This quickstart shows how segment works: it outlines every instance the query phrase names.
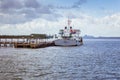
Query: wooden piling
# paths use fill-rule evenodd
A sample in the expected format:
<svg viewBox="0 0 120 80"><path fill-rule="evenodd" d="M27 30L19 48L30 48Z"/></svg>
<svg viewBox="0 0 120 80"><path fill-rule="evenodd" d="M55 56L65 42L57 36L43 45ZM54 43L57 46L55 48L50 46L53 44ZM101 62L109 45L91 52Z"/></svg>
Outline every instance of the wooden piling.
<svg viewBox="0 0 120 80"><path fill-rule="evenodd" d="M1 46L1 37L0 39L0 48Z"/></svg>
<svg viewBox="0 0 120 80"><path fill-rule="evenodd" d="M48 40L42 38L31 36L33 37L29 36L5 36L7 35L3 36L0 35L0 47L6 47L10 46L10 47L14 46L16 48L40 48L44 47L53 46L52 43L53 42L48 42Z"/></svg>

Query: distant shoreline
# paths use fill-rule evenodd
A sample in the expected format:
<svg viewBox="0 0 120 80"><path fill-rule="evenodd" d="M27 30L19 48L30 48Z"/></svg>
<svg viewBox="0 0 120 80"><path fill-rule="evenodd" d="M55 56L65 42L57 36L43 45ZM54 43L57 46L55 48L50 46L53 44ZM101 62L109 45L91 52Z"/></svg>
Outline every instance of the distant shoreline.
<svg viewBox="0 0 120 80"><path fill-rule="evenodd" d="M120 39L120 37L102 37L98 38L100 37L96 38L97 37L91 38L84 38L83 36L83 39Z"/></svg>
<svg viewBox="0 0 120 80"><path fill-rule="evenodd" d="M120 37L103 37L105 36L96 37L88 35L86 35L82 37L84 38L82 39L120 39Z"/></svg>

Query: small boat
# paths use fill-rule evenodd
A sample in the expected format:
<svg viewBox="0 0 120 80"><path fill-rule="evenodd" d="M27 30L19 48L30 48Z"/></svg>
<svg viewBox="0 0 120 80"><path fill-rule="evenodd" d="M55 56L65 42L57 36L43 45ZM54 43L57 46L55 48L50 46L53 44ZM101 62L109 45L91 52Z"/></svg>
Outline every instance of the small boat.
<svg viewBox="0 0 120 80"><path fill-rule="evenodd" d="M56 47L57 46L78 46L83 44L83 41L81 35L80 37L80 32L82 32L78 29L72 29L72 26L70 26L71 22L72 21L68 19L68 26L65 26L65 28L60 30L59 33L58 40L57 38L54 42Z"/></svg>

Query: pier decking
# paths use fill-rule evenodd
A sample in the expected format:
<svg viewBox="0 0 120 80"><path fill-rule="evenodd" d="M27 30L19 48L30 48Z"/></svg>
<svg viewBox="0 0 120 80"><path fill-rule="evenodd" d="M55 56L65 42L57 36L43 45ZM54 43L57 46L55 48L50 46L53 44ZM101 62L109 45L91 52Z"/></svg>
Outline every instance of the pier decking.
<svg viewBox="0 0 120 80"><path fill-rule="evenodd" d="M15 43L14 46L16 48L42 48L52 46L54 46L54 42L42 42L38 43Z"/></svg>
<svg viewBox="0 0 120 80"><path fill-rule="evenodd" d="M38 37L32 36L4 36L6 35L2 36L0 34L0 47L7 47L22 48L41 48L50 46L54 46L54 41L48 41L50 40L46 38L42 36L43 37L36 36Z"/></svg>

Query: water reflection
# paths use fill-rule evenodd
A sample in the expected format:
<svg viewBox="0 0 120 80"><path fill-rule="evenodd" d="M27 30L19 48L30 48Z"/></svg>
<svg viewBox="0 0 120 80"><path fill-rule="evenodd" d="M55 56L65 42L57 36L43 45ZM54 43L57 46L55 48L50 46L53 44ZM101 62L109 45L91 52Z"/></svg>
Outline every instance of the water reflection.
<svg viewBox="0 0 120 80"><path fill-rule="evenodd" d="M110 42L104 41L86 41L83 46L75 47L52 47L37 49L23 49L5 48L1 48L0 51L0 80L119 80L120 78L120 55L120 42L108 41Z"/></svg>

